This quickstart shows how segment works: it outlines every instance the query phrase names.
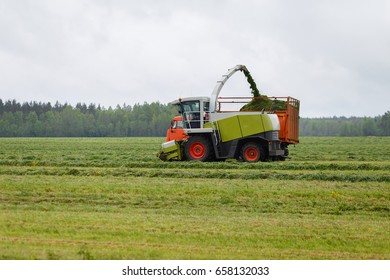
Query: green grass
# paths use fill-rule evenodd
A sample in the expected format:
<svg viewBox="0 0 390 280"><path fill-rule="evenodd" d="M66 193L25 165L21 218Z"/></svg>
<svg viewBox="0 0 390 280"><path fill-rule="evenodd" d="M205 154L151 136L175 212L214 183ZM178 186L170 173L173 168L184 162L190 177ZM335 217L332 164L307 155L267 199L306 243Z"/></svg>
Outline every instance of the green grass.
<svg viewBox="0 0 390 280"><path fill-rule="evenodd" d="M201 163L195 162L161 162L155 157L163 138L0 138L0 259L390 259L390 137L358 138L303 138L300 144L290 149L291 159L284 162L271 162L251 164L236 162Z"/></svg>

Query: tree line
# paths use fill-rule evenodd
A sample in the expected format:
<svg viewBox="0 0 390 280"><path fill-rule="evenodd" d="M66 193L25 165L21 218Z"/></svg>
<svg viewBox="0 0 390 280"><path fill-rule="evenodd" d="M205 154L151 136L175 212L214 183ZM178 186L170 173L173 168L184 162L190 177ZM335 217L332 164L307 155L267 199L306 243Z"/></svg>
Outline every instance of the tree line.
<svg viewBox="0 0 390 280"><path fill-rule="evenodd" d="M51 103L33 102L26 103L21 104L15 100L10 100L3 102L0 98L0 137L113 137L160 136L165 135L171 119L176 114L176 110L170 106L164 105L157 102L152 103L136 104L132 106L127 105L105 108L92 103L88 105L79 103L75 106L68 104L61 104L57 102L53 105Z"/></svg>
<svg viewBox="0 0 390 280"><path fill-rule="evenodd" d="M300 135L303 136L390 136L390 111L387 111L384 115L375 117L351 117L315 118L300 118Z"/></svg>
<svg viewBox="0 0 390 280"><path fill-rule="evenodd" d="M172 118L177 114L176 108L158 102L139 104L133 106L124 105L106 109L100 105L80 103L75 105L55 103L29 102L20 103L15 100L4 101L0 98L0 137L126 137L149 136L164 136ZM390 136L390 110L383 115L375 117L362 117L300 118L300 136Z"/></svg>

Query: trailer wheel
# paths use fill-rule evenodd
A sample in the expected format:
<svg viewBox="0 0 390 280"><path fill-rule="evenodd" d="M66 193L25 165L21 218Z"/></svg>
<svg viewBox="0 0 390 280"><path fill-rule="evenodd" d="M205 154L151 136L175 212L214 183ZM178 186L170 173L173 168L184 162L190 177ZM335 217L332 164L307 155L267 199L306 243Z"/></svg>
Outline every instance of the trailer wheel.
<svg viewBox="0 0 390 280"><path fill-rule="evenodd" d="M205 138L201 136L193 136L191 137L190 137L185 145L185 155L188 160L204 161L208 160L211 150L210 142Z"/></svg>
<svg viewBox="0 0 390 280"><path fill-rule="evenodd" d="M240 155L243 160L247 162L256 162L260 160L263 161L265 160L265 153L263 148L259 145L253 142L248 142L250 143L247 143L242 146Z"/></svg>

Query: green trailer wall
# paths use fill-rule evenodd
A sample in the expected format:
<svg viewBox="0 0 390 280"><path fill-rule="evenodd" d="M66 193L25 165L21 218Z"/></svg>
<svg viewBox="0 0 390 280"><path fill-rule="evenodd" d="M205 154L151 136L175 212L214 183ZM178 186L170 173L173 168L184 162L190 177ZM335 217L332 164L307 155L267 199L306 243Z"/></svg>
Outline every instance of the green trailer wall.
<svg viewBox="0 0 390 280"><path fill-rule="evenodd" d="M247 137L252 135L274 130L275 128L269 115L265 114L241 114L232 116L216 121L215 127L219 130L221 137L222 142L225 142L241 138Z"/></svg>

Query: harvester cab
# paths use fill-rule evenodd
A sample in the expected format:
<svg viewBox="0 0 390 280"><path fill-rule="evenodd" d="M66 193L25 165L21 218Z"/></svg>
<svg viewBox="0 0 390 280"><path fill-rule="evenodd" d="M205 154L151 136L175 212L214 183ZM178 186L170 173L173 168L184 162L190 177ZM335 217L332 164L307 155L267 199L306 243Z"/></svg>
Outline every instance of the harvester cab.
<svg viewBox="0 0 390 280"><path fill-rule="evenodd" d="M288 155L288 144L298 144L299 101L290 97L279 98L275 97L269 98L264 96L260 96L255 83L245 65L239 65L229 70L217 83L210 97L200 97L180 98L170 103L176 107L180 115L174 118L170 127L167 132L166 142L162 144L162 148L158 155L161 160L178 160L217 161L233 158L249 162L264 161L269 159L278 160L284 160ZM237 71L242 71L246 76L253 94L252 98L233 97L225 98L219 96L221 89L228 79ZM227 103L234 104L244 103L240 111L223 111L223 105ZM273 109L269 108L271 103ZM242 111L244 107L248 108Z"/></svg>
<svg viewBox="0 0 390 280"><path fill-rule="evenodd" d="M209 122L209 117L210 113L209 109L210 99L209 97L196 97L192 98L181 98L170 103L169 104L176 106L179 113L182 116L183 126L186 129L200 129L204 128L204 125Z"/></svg>

